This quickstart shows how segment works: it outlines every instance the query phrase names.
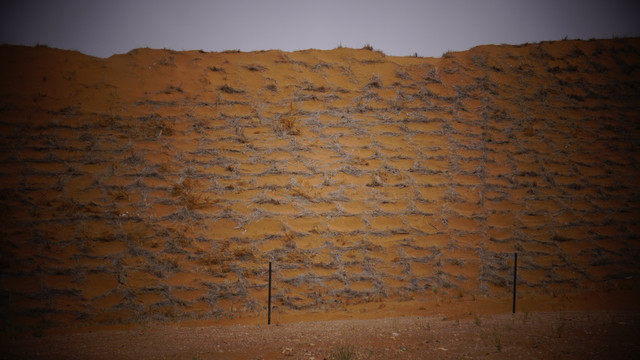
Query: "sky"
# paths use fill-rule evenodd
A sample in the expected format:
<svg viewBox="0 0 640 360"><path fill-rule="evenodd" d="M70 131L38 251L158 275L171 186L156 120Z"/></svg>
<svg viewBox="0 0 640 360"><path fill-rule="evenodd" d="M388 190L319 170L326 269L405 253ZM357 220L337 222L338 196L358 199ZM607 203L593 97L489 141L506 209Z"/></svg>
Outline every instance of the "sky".
<svg viewBox="0 0 640 360"><path fill-rule="evenodd" d="M640 36L640 1L599 0L302 0L9 0L0 3L0 43L31 46L40 45L78 51L92 56L105 57L143 47L211 51L237 50L246 51L278 49L286 51L309 49L332 49L339 46L357 48L368 45L389 55L439 57L447 51L462 51L483 44L524 44L550 40L606 38L630 36Z"/></svg>

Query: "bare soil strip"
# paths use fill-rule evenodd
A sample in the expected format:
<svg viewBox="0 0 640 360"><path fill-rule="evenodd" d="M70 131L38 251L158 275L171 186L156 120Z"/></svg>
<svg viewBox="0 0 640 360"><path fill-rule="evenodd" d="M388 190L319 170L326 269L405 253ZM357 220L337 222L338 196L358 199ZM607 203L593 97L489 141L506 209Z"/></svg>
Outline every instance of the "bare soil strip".
<svg viewBox="0 0 640 360"><path fill-rule="evenodd" d="M414 316L380 319L303 322L275 325L190 326L174 324L149 324L133 329L117 331L98 331L67 334L48 334L40 338L6 338L2 339L3 359L246 359L330 359L340 351L353 354L352 359L614 359L633 359L640 351L636 335L640 330L640 313L620 312L544 312L489 315L475 315L418 317Z"/></svg>

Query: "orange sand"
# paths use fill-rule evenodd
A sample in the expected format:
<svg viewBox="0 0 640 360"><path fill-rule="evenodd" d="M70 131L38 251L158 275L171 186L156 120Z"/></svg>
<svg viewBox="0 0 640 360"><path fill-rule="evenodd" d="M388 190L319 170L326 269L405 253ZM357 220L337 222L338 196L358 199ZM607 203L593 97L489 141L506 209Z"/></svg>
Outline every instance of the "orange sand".
<svg viewBox="0 0 640 360"><path fill-rule="evenodd" d="M639 164L640 38L593 41L565 41L516 46L483 46L437 58L393 57L365 49L205 53L142 49L104 59L43 47L0 46L1 220L1 310L5 330L158 321L263 322L266 315L268 261L274 265L274 321L448 313L510 312L513 252L519 252L518 289L523 311L628 307L638 301L640 211Z"/></svg>

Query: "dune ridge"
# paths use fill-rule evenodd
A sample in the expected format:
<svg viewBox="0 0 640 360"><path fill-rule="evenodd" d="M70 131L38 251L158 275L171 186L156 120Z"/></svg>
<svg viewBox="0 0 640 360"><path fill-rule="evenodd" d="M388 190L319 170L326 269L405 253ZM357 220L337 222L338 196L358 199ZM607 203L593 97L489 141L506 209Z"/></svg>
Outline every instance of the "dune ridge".
<svg viewBox="0 0 640 360"><path fill-rule="evenodd" d="M414 313L429 312L441 304L464 303L467 310L494 299L509 301L514 251L518 253L518 292L524 297L553 298L622 291L633 300L638 299L640 211L640 156L640 38L550 42L512 46L482 46L436 58L394 57L368 49L204 53L141 49L103 59L45 47L0 46L2 157L0 161L1 257L0 306L4 329L35 329L75 324L100 324L201 319L235 321L241 318L264 319L266 312L268 261L274 264L273 302L276 321L294 311L321 314L352 309L355 316L375 316L396 309Z"/></svg>

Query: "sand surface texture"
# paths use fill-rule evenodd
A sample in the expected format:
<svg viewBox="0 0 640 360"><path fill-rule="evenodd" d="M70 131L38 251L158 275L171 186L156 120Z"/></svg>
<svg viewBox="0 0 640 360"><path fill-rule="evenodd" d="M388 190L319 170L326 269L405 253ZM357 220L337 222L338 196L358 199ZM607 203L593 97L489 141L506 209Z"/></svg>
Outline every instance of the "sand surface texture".
<svg viewBox="0 0 640 360"><path fill-rule="evenodd" d="M400 317L370 320L341 320L289 323L277 326L257 325L202 326L163 324L148 324L132 330L101 331L70 334L52 334L38 338L31 337L2 343L6 358L78 360L145 359L222 360L314 360L463 359L547 359L570 360L599 359L636 359L640 346L636 337L640 329L640 313L625 314L600 312L537 312L531 313L469 316L465 317Z"/></svg>
<svg viewBox="0 0 640 360"><path fill-rule="evenodd" d="M45 47L0 46L0 300L3 332L27 332L36 336L75 327L205 320L215 324L262 324L266 321L268 262L273 262L273 323L282 324L306 320L510 312L514 253L518 253L518 295L522 312L628 308L639 302L640 258L640 38L552 42L514 46L483 46L434 58L392 57L371 49L352 49L210 53L141 49L103 59Z"/></svg>

